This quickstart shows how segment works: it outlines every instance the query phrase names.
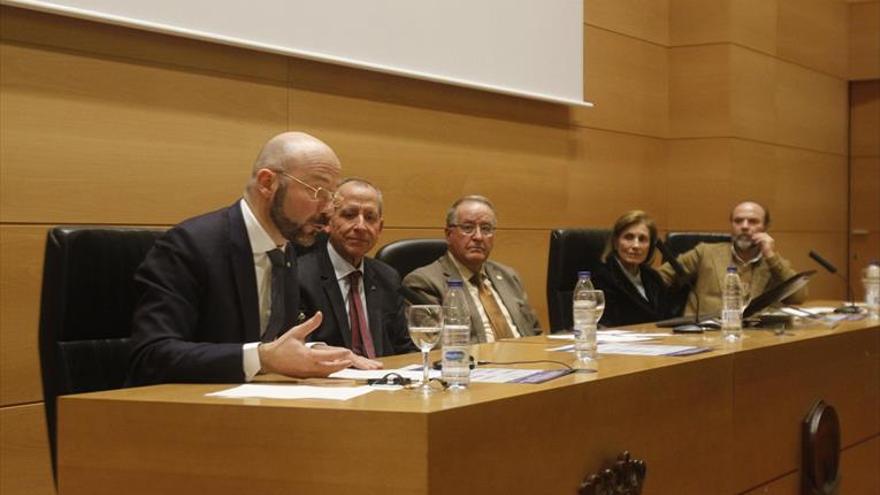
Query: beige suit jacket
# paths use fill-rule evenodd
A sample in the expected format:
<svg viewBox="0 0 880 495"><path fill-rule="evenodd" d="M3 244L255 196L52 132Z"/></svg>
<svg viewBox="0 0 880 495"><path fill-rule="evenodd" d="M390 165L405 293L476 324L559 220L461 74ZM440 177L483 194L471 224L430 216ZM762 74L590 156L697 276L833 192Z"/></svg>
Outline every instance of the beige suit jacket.
<svg viewBox="0 0 880 495"><path fill-rule="evenodd" d="M745 278L751 277L749 293L752 298L756 297L766 290L775 286L796 274L788 261L777 255L769 259L763 258L751 265L739 263L733 255L730 243L700 243L693 249L680 255L677 259L684 269L687 279L694 287L689 296L685 314L692 314L696 313L696 298L699 297L699 313L719 312L721 308L721 296L723 282L727 266L736 265L741 276ZM686 281L679 280L669 262L662 264L658 271L667 286L683 286ZM789 297L783 302L796 304L805 301L807 296L806 286Z"/></svg>
<svg viewBox="0 0 880 495"><path fill-rule="evenodd" d="M484 266L489 279L502 301L521 335L529 336L541 333L538 319L528 301L526 293L518 276L512 268L492 261L487 261ZM413 290L431 304L441 304L449 279L459 279L461 275L447 253L434 262L411 272L403 280L403 285ZM468 301L471 324L471 343L486 342L486 334L476 306L479 302L474 300L469 294Z"/></svg>

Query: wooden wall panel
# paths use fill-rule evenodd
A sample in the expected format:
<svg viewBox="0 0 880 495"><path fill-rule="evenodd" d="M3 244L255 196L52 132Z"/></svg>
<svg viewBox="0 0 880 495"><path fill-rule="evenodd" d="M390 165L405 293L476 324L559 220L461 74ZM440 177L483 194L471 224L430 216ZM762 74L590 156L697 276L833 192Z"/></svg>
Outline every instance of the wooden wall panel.
<svg viewBox="0 0 880 495"><path fill-rule="evenodd" d="M848 29L849 7L845 2L822 0L776 0L778 7L778 16L777 33L778 45L777 52L779 57L844 80L848 77Z"/></svg>
<svg viewBox="0 0 880 495"><path fill-rule="evenodd" d="M668 45L668 34L669 0L626 0L609 2L605 0L584 0L584 21L589 26L595 26L624 35L662 45Z"/></svg>
<svg viewBox="0 0 880 495"><path fill-rule="evenodd" d="M548 125L547 116L538 111L529 122L526 118L477 116L451 111L440 101L427 107L407 104L410 90L419 91L419 82L412 89L405 80L380 76L388 84L402 92L401 97L392 96L376 99L363 97L378 92L389 95L387 86L374 87L370 77L363 84L358 80L349 81L354 91L322 86L321 81L334 79L335 68L296 64L293 73L290 94L290 128L303 129L319 136L333 146L343 161L344 174L367 176L383 189L388 207L385 215L388 226L423 227L441 226L445 209L457 198L466 194L484 194L495 203L502 221L510 228L543 227L552 212L565 210L567 170L580 153L575 133L567 126Z"/></svg>
<svg viewBox="0 0 880 495"><path fill-rule="evenodd" d="M670 0L670 45L675 46L697 45L713 43L732 43L769 54L776 54L777 1L759 0L719 0L711 2L696 0Z"/></svg>
<svg viewBox="0 0 880 495"><path fill-rule="evenodd" d="M853 230L880 232L880 156L860 158L851 158L850 164L851 168L851 177L850 179L852 200L851 207L851 226Z"/></svg>
<svg viewBox="0 0 880 495"><path fill-rule="evenodd" d="M774 89L777 83L777 74L778 60L765 54L735 46L730 49L730 135L771 143L776 142L777 118Z"/></svg>
<svg viewBox="0 0 880 495"><path fill-rule="evenodd" d="M851 83L850 96L850 152L853 157L880 156L880 79L872 81L857 82Z"/></svg>
<svg viewBox="0 0 880 495"><path fill-rule="evenodd" d="M0 406L43 400L39 365L38 332L40 296L46 228L41 226L19 226L1 225L0 230L0 241L2 245L0 252L0 305L3 309L0 313L0 365Z"/></svg>
<svg viewBox="0 0 880 495"><path fill-rule="evenodd" d="M98 56L145 62L150 65L159 64L282 82L286 80L286 58L281 56L132 29L107 24L52 15L29 10L3 6L0 10L0 38L20 44L40 45L67 52L71 51L84 52Z"/></svg>
<svg viewBox="0 0 880 495"><path fill-rule="evenodd" d="M730 69L731 47L724 45L708 45L704 46L671 48L669 55L669 121L669 134L671 138L694 137L717 137L730 135L730 106L731 78Z"/></svg>
<svg viewBox="0 0 880 495"><path fill-rule="evenodd" d="M102 58L4 43L0 48L0 99L0 135L4 143L0 155L3 165L0 186L0 219L5 222L37 222L158 224L173 223L193 214L226 205L240 194L256 153L266 138L286 128L286 94L282 85Z"/></svg>
<svg viewBox="0 0 880 495"><path fill-rule="evenodd" d="M880 464L880 437L876 436L867 441L843 450L840 461L840 472L842 476L839 494L844 495L852 495L876 493L880 493L880 472L877 468Z"/></svg>
<svg viewBox="0 0 880 495"><path fill-rule="evenodd" d="M854 80L876 79L880 78L880 1L849 4L849 79Z"/></svg>
<svg viewBox="0 0 880 495"><path fill-rule="evenodd" d="M50 495L55 493L43 408L41 404L0 408L0 482L0 493L7 495Z"/></svg>
<svg viewBox="0 0 880 495"><path fill-rule="evenodd" d="M576 109L575 120L577 124L590 127L628 132L658 137L666 137L668 117L668 64L667 51L665 47L587 25L584 32L585 84L585 98L593 102L596 107Z"/></svg>
<svg viewBox="0 0 880 495"><path fill-rule="evenodd" d="M769 189L767 193L774 216L773 221L778 228L800 231L845 232L847 219L847 206L843 199L847 197L846 157L834 154L822 153L787 147L777 147L775 151L775 170L763 171L756 165L735 179L744 191L748 191L749 176L764 182Z"/></svg>
<svg viewBox="0 0 880 495"><path fill-rule="evenodd" d="M847 113L848 86L846 81L811 70L795 64L780 62L777 68L778 83L775 88L778 131L777 138L778 143L819 151L834 153L843 155L847 153Z"/></svg>

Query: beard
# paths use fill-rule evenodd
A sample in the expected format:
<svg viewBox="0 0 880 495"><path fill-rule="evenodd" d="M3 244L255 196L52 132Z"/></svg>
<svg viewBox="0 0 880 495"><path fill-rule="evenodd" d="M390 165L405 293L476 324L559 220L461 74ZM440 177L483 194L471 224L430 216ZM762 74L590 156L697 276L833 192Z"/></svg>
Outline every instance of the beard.
<svg viewBox="0 0 880 495"><path fill-rule="evenodd" d="M741 234L736 236L734 240L734 245L737 251L746 252L752 249L755 245L750 235L745 234Z"/></svg>
<svg viewBox="0 0 880 495"><path fill-rule="evenodd" d="M324 230L329 220L329 216L325 212L321 211L307 220L306 223L301 223L287 216L284 212L284 204L287 193L287 184L279 186L272 201L269 213L270 218L285 239L295 244L306 247L310 246L315 243L317 235Z"/></svg>

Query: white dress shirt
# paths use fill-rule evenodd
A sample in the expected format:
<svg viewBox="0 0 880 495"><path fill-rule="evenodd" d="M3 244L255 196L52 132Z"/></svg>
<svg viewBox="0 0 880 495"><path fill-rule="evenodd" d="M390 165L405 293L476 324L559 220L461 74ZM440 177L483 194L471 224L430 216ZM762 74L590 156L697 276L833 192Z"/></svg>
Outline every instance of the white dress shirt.
<svg viewBox="0 0 880 495"><path fill-rule="evenodd" d="M365 293L365 285L363 277L364 273L364 264L362 259L359 267L355 267L341 256L335 249L330 242L327 242L327 249L343 299L345 309L350 321L350 316L349 312L350 306L349 296L350 290L350 282L348 277L352 272L357 271L361 272L361 282L359 285L359 296L363 310L367 319L367 324L369 327L369 321Z"/></svg>
<svg viewBox="0 0 880 495"><path fill-rule="evenodd" d="M462 278L465 287L473 300L478 311L478 315L483 325L484 333L486 337L486 342L494 342L496 338L490 321L481 302L479 294L479 289L469 280L475 275L472 271L461 263L452 255L448 253L449 257L458 270ZM520 337L521 335L511 317L508 310L490 280L483 266L481 281L488 288L499 307L511 331L513 337Z"/></svg>

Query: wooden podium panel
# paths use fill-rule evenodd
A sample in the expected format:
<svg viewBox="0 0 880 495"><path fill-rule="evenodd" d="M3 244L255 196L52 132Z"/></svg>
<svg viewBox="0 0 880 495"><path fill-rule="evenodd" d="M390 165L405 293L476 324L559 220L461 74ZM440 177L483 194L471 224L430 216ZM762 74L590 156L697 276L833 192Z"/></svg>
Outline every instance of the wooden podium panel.
<svg viewBox="0 0 880 495"><path fill-rule="evenodd" d="M878 396L880 389L880 326L855 321L833 329L803 329L778 337L767 331L750 332L741 345L723 345L718 335L664 338L664 342L712 345L713 351L688 357L633 357L602 354L597 373L569 375L540 385L474 383L468 391L437 393L427 397L412 390L378 391L344 402L311 400L221 399L203 395L230 385L165 385L69 396L59 400L59 492L65 494L190 492L223 493L386 493L421 494L506 493L574 493L583 477L600 469L625 449L648 464L644 494L738 493L796 473L800 462L800 422L814 399L823 398L838 409L845 449L879 439ZM572 361L571 354L546 352L545 347L563 342L537 337L474 347L479 360L502 361L545 359ZM417 354L385 359L387 367L420 361ZM857 479L874 480L869 473L844 472L853 487Z"/></svg>

